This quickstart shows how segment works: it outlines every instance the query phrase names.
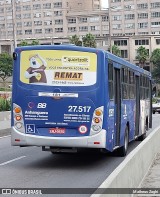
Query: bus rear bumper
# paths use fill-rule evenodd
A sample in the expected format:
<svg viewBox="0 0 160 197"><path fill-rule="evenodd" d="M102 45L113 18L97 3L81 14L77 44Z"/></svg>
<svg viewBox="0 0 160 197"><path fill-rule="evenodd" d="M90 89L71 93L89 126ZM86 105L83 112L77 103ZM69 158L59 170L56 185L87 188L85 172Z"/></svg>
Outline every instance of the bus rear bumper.
<svg viewBox="0 0 160 197"><path fill-rule="evenodd" d="M106 148L106 130L102 130L97 134L91 136L77 137L49 137L33 135L25 134L18 131L13 127L12 126L11 142L13 146L43 146L62 147L68 147L87 148Z"/></svg>

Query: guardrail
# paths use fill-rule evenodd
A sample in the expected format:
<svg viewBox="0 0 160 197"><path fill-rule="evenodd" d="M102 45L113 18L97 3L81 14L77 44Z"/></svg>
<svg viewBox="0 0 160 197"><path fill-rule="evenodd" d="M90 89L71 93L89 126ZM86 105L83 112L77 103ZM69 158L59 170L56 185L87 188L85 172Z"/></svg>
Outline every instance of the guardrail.
<svg viewBox="0 0 160 197"><path fill-rule="evenodd" d="M159 126L142 142L128 155L125 159L110 175L101 185L99 188L138 188L143 179L148 171L157 153L160 152L160 126ZM125 195L123 194L96 194L96 192L90 197L104 197L108 196L117 197L122 197ZM128 195L125 194L126 197L129 196L133 196L132 194L128 194Z"/></svg>

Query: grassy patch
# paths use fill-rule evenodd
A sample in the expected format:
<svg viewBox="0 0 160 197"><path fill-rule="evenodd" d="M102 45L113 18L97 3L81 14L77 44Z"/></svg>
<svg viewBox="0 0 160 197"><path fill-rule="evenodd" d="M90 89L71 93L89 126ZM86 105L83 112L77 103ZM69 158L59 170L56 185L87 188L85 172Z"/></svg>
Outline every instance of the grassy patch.
<svg viewBox="0 0 160 197"><path fill-rule="evenodd" d="M0 111L10 111L11 109L11 99L7 99L7 98L0 97Z"/></svg>
<svg viewBox="0 0 160 197"><path fill-rule="evenodd" d="M11 91L11 88L8 88L0 87L0 91Z"/></svg>

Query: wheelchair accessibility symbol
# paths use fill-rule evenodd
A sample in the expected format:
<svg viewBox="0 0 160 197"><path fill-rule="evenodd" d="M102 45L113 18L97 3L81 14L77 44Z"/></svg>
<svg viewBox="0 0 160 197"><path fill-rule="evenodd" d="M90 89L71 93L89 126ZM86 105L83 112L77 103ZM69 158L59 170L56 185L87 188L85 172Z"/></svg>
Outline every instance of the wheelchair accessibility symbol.
<svg viewBox="0 0 160 197"><path fill-rule="evenodd" d="M26 133L35 133L35 125L33 124L27 124L26 127Z"/></svg>

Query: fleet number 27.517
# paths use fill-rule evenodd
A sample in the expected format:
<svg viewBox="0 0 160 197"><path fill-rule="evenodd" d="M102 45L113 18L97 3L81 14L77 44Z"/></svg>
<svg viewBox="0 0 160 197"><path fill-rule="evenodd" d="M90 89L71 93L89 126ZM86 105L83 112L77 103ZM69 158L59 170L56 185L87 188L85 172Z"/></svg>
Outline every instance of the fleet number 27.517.
<svg viewBox="0 0 160 197"><path fill-rule="evenodd" d="M90 112L91 106L70 106L72 105L68 106L68 112Z"/></svg>

